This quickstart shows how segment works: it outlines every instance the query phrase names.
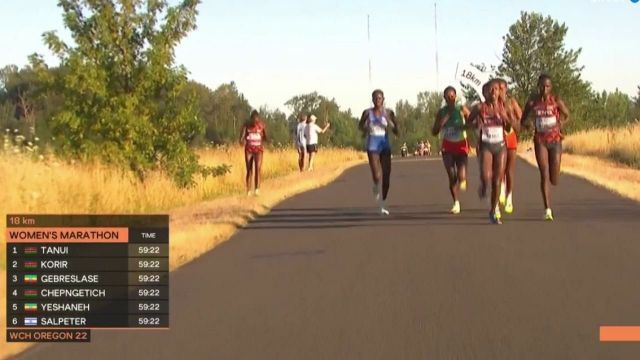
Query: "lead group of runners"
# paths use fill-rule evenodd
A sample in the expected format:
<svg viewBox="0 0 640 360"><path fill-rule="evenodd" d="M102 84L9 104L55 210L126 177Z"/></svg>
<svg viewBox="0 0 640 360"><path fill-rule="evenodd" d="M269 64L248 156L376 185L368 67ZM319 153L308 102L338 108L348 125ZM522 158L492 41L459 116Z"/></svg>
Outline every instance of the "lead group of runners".
<svg viewBox="0 0 640 360"><path fill-rule="evenodd" d="M552 81L548 75L540 75L538 83L538 93L529 97L522 111L517 101L508 94L507 83L504 79L493 79L483 86L484 101L475 105L470 109L456 103L456 89L450 86L445 89L443 94L446 105L438 111L432 130L433 135L442 134L442 158L449 180L449 188L453 201L450 213L457 214L461 211L459 192L467 189L467 169L470 147L466 131L475 131L477 156L481 175L478 193L481 198L486 198L490 187L490 223L503 224L499 203L507 214L513 212L513 193L517 139L521 126L530 127L529 115L533 114L535 129L533 142L540 175L540 186L545 210L544 220L554 220L550 204L549 184L556 185L559 177L562 148L562 125L569 121L569 113L563 101L552 94ZM390 215L386 202L390 186L391 162L391 147L389 139L389 130L398 135L398 126L394 112L384 107L384 93L379 89L372 92L373 107L364 110L358 125L366 138L365 145L373 181L373 194L382 215ZM259 195L260 173L262 161L263 143L267 138L265 126L254 109L248 123L243 126L239 141L245 145L246 179L247 192L250 196L253 182L255 195ZM309 152L309 171L313 168L313 155L316 151L317 135L326 131L329 124L322 128L315 125L315 116L311 115L308 122L305 117L300 117L297 133L300 171L304 170L304 152ZM306 149L302 145L302 129L305 129Z"/></svg>
<svg viewBox="0 0 640 360"><path fill-rule="evenodd" d="M545 210L544 219L550 221L554 219L550 204L549 184L556 185L559 177L562 149L562 125L569 121L569 112L561 99L553 95L551 77L541 74L538 83L538 93L528 98L523 111L516 100L508 94L507 82L502 79L493 79L483 86L484 101L468 109L465 105L456 105L456 89L448 86L444 91L445 106L438 111L432 130L433 135L442 134L442 158L449 180L449 188L453 201L451 213L458 214L462 210L457 192L467 190L466 171L470 146L467 136L467 130L475 130L477 141L477 153L481 176L478 193L481 198L486 198L490 186L490 202L489 219L492 224L503 224L499 203L507 213L513 212L513 196L517 137L521 127L531 127L529 116L533 113L535 129L533 142L540 175L540 186ZM398 128L394 113L384 107L384 94L380 89L372 93L373 107L363 111L359 127L366 137L366 148L373 179L373 194L380 207L380 214L389 215L389 210L385 203L389 190L391 167L391 151L388 128L397 134Z"/></svg>

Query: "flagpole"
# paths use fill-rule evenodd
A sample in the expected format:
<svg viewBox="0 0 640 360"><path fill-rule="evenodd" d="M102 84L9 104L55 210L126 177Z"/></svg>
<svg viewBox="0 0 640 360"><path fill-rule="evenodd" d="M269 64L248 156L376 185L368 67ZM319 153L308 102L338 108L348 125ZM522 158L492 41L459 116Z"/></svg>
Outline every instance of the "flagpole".
<svg viewBox="0 0 640 360"><path fill-rule="evenodd" d="M372 75L371 54L370 33L370 16L371 15L367 14L367 35L369 59L368 60L368 69L369 83L369 87L373 86L372 85Z"/></svg>
<svg viewBox="0 0 640 360"><path fill-rule="evenodd" d="M438 40L437 31L437 3L438 2L434 1L434 14L435 36L435 54L436 76L436 88L438 89L440 88L439 83L439 68L438 49L438 45L437 38Z"/></svg>

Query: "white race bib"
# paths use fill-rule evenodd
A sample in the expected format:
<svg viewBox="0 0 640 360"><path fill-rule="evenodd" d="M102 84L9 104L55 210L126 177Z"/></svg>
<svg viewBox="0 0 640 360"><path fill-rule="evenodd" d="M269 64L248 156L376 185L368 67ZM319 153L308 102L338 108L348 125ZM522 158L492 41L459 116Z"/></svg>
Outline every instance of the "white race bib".
<svg viewBox="0 0 640 360"><path fill-rule="evenodd" d="M261 134L259 133L249 133L247 136L247 140L252 141L260 141L261 139Z"/></svg>
<svg viewBox="0 0 640 360"><path fill-rule="evenodd" d="M557 120L555 116L550 116L548 117L537 117L536 120L536 130L540 132L544 132L551 128L555 127L557 123Z"/></svg>
<svg viewBox="0 0 640 360"><path fill-rule="evenodd" d="M487 127L482 130L482 141L486 143L494 144L496 143L500 143L504 141L504 132L502 126L493 126L491 127Z"/></svg>
<svg viewBox="0 0 640 360"><path fill-rule="evenodd" d="M460 135L460 130L452 127L446 127L448 128L444 128L443 135L444 137L449 139L454 138L458 138Z"/></svg>
<svg viewBox="0 0 640 360"><path fill-rule="evenodd" d="M372 125L370 128L370 135L377 136L382 136L386 135L386 128L379 125Z"/></svg>

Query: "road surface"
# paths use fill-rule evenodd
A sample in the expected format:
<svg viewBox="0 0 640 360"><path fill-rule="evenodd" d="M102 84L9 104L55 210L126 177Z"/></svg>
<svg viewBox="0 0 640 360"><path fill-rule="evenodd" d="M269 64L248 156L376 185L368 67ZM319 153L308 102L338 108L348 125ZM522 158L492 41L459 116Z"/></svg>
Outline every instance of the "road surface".
<svg viewBox="0 0 640 360"><path fill-rule="evenodd" d="M518 162L514 215L504 217L504 226L489 225L487 206L477 199L477 164L470 158L469 191L462 196L462 214L455 216L446 213L451 206L444 169L439 161L394 160L390 198L391 217L379 217L373 204L369 169L364 165L349 170L330 185L287 200L240 231L227 242L171 274L171 331L93 331L91 344L44 344L29 349L20 359L572 359L640 359L640 343L599 343L599 325L640 325L640 206L577 178L564 175L552 196L555 222L543 222L537 169L522 161Z"/></svg>

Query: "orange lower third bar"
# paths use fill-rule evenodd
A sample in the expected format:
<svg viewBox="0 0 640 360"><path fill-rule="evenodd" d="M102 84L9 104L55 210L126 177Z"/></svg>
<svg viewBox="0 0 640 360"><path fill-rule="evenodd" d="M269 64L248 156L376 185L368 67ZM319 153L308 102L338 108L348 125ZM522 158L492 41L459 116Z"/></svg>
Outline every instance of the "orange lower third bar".
<svg viewBox="0 0 640 360"><path fill-rule="evenodd" d="M635 341L640 341L640 326L600 326L600 342L617 341L621 342L626 341L630 342Z"/></svg>
<svg viewBox="0 0 640 360"><path fill-rule="evenodd" d="M7 228L6 233L6 242L9 243L105 243L128 243L129 228L123 227L26 227L24 228Z"/></svg>

